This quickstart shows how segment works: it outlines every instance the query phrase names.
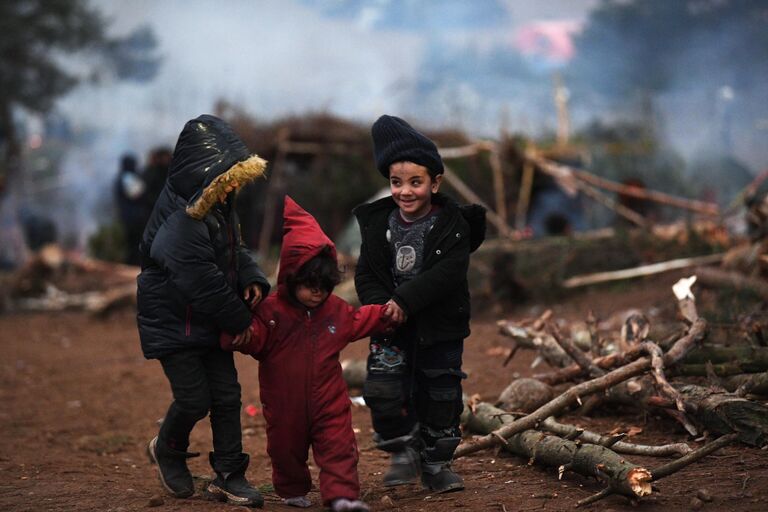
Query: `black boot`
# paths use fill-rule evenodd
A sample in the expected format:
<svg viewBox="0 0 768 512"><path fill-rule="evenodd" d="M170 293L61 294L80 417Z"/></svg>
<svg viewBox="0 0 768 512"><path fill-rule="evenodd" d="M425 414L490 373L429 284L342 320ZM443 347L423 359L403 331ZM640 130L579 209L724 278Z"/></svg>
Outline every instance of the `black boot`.
<svg viewBox="0 0 768 512"><path fill-rule="evenodd" d="M242 454L242 460L232 471L226 472L221 472L216 469L214 454L211 452L209 456L210 462L216 473L216 477L208 486L206 491L209 496L220 501L225 501L230 504L235 505L254 507L259 508L263 507L264 501L263 497L257 489L250 485L245 476L245 472L249 463L249 456L246 454Z"/></svg>
<svg viewBox="0 0 768 512"><path fill-rule="evenodd" d="M450 466L455 449L459 444L462 438L456 437L437 438L434 447L425 447L421 452L421 479L424 486L434 492L441 493L460 490L464 489L464 484L462 478L451 470Z"/></svg>
<svg viewBox="0 0 768 512"><path fill-rule="evenodd" d="M402 485L412 483L419 475L419 457L417 449L419 445L418 436L417 438L418 427L408 434L389 440L382 440L378 434L374 434L374 440L378 448L392 454L389 468L383 479L383 485L388 487Z"/></svg>
<svg viewBox="0 0 768 512"><path fill-rule="evenodd" d="M186 498L194 495L194 485L192 476L186 464L186 459L199 456L199 453L191 453L175 450L170 448L156 436L148 444L147 451L150 462L157 465L160 479L163 486L169 493L178 498Z"/></svg>

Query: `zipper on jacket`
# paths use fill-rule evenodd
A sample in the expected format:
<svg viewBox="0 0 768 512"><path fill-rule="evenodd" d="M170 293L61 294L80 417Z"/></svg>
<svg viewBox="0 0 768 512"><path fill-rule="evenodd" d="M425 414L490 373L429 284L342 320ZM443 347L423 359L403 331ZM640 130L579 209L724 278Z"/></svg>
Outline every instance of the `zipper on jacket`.
<svg viewBox="0 0 768 512"><path fill-rule="evenodd" d="M191 325L192 309L190 305L186 305L186 313L185 332L185 336L189 337L191 333Z"/></svg>

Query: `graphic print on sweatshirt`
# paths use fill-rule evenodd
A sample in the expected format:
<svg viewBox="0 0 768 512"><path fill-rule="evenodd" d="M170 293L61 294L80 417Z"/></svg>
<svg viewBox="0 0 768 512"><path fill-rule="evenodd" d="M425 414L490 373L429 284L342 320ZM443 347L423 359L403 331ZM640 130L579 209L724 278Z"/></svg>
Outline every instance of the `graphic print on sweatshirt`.
<svg viewBox="0 0 768 512"><path fill-rule="evenodd" d="M411 279L420 272L424 258L424 248L426 237L434 225L439 211L434 210L424 217L413 222L403 220L398 210L395 210L389 215L387 237L393 256L393 266L392 270L395 284L399 285Z"/></svg>

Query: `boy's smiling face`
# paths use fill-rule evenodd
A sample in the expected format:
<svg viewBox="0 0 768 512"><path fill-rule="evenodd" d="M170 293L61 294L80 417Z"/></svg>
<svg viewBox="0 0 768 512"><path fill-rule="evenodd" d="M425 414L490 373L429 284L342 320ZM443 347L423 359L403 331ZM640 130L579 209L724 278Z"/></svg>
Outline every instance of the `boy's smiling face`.
<svg viewBox="0 0 768 512"><path fill-rule="evenodd" d="M431 206L431 196L438 191L442 178L442 174L432 178L426 167L410 162L396 162L390 166L390 188L391 194L405 220L415 220L429 213Z"/></svg>

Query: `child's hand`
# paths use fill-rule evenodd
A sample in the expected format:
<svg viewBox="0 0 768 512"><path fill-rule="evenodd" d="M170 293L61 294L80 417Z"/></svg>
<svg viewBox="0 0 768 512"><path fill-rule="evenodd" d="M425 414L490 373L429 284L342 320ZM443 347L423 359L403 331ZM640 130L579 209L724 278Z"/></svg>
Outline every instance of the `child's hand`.
<svg viewBox="0 0 768 512"><path fill-rule="evenodd" d="M251 341L253 334L250 324L243 332L235 336L231 344L235 348L241 348L248 345Z"/></svg>
<svg viewBox="0 0 768 512"><path fill-rule="evenodd" d="M245 301L249 304L250 309L254 309L257 304L262 300L262 294L261 287L256 283L250 285L244 290L243 294Z"/></svg>
<svg viewBox="0 0 768 512"><path fill-rule="evenodd" d="M394 300L390 299L386 304L385 315L391 318L391 321L397 324L403 324L407 319L407 315L403 310Z"/></svg>

